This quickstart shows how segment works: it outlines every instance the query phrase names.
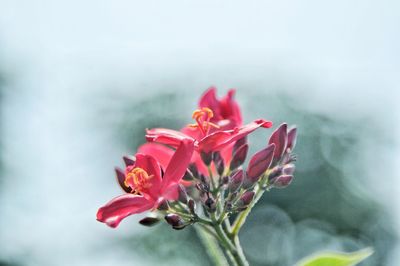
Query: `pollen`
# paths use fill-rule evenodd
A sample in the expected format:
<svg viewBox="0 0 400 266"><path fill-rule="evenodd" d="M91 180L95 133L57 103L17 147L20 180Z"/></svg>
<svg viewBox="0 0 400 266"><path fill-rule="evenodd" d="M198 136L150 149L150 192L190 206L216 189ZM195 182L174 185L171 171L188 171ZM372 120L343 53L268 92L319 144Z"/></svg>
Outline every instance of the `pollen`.
<svg viewBox="0 0 400 266"><path fill-rule="evenodd" d="M126 175L124 183L127 187L131 187L134 192L135 193L139 193L151 187L153 185L149 182L153 177L153 175L149 175L145 170L139 167L136 167L126 173Z"/></svg>
<svg viewBox="0 0 400 266"><path fill-rule="evenodd" d="M208 134L211 127L218 128L219 128L219 126L209 121L215 116L213 112L210 108L204 107L203 108L195 110L192 114L192 118L197 122L193 124L189 124L188 127L200 130L203 135L204 136Z"/></svg>

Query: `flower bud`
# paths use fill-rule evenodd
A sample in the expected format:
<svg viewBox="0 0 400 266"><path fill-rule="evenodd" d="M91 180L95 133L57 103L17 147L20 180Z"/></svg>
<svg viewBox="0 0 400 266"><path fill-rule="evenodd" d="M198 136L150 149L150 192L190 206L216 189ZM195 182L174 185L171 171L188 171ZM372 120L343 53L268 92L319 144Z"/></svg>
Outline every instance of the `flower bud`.
<svg viewBox="0 0 400 266"><path fill-rule="evenodd" d="M123 160L124 160L126 166L130 166L135 164L135 158L131 156L123 156Z"/></svg>
<svg viewBox="0 0 400 266"><path fill-rule="evenodd" d="M230 180L229 176L223 176L221 179L222 186L223 185L227 185L228 184Z"/></svg>
<svg viewBox="0 0 400 266"><path fill-rule="evenodd" d="M225 169L224 161L222 157L221 156L220 151L219 153L218 151L213 153L213 161L217 170L218 174L221 175L222 175Z"/></svg>
<svg viewBox="0 0 400 266"><path fill-rule="evenodd" d="M288 186L291 182L293 179L293 175L280 175L274 180L273 185L274 187L279 188L284 188Z"/></svg>
<svg viewBox="0 0 400 266"><path fill-rule="evenodd" d="M193 177L195 178L199 177L199 173L197 167L194 163L191 163L188 168L190 171Z"/></svg>
<svg viewBox="0 0 400 266"><path fill-rule="evenodd" d="M188 202L188 204L187 204L191 213L194 214L195 214L196 205L194 200L192 199L191 198Z"/></svg>
<svg viewBox="0 0 400 266"><path fill-rule="evenodd" d="M188 200L187 192L186 191L185 187L181 184L179 184L178 187L178 200L183 203L186 204Z"/></svg>
<svg viewBox="0 0 400 266"><path fill-rule="evenodd" d="M293 150L296 144L297 136L297 129L295 126L288 131L287 141L287 145L286 149L290 149L290 151L294 151Z"/></svg>
<svg viewBox="0 0 400 266"><path fill-rule="evenodd" d="M285 175L293 175L295 170L295 165L291 163L290 164L286 164L283 168L283 170L282 170Z"/></svg>
<svg viewBox="0 0 400 266"><path fill-rule="evenodd" d="M273 132L269 140L269 144L275 144L274 158L274 162L279 161L281 158L286 148L287 142L287 124L283 123Z"/></svg>
<svg viewBox="0 0 400 266"><path fill-rule="evenodd" d="M247 171L246 180L250 182L249 183L253 184L257 182L259 179L269 167L271 164L273 158L275 146L275 144L271 144L264 149L258 152L252 157L250 161L246 173Z"/></svg>
<svg viewBox="0 0 400 266"><path fill-rule="evenodd" d="M246 191L240 198L236 205L236 207L240 208L245 207L246 207L250 204L254 197L255 193L254 191Z"/></svg>
<svg viewBox="0 0 400 266"><path fill-rule="evenodd" d="M210 197L209 197L205 200L204 204L206 208L209 212L215 212L216 208L216 203L214 199Z"/></svg>
<svg viewBox="0 0 400 266"><path fill-rule="evenodd" d="M270 184L272 184L278 176L282 175L283 171L283 167L281 166L275 166L271 171L269 174L268 179Z"/></svg>
<svg viewBox="0 0 400 266"><path fill-rule="evenodd" d="M142 219L138 222L142 225L150 227L156 225L160 220L158 218L152 217L146 217Z"/></svg>
<svg viewBox="0 0 400 266"><path fill-rule="evenodd" d="M164 200L160 202L157 208L158 210L163 211L167 211L169 208L168 202L165 200Z"/></svg>
<svg viewBox="0 0 400 266"><path fill-rule="evenodd" d="M120 186L126 193L130 193L132 190L131 188L126 186L124 180L125 182L125 174L123 170L117 167L115 169L117 181Z"/></svg>
<svg viewBox="0 0 400 266"><path fill-rule="evenodd" d="M205 165L209 166L211 164L212 158L212 152L208 152L208 153L202 151L201 153L200 151L200 155L202 160L205 164Z"/></svg>
<svg viewBox="0 0 400 266"><path fill-rule="evenodd" d="M169 214L165 216L165 219L169 225L170 224L173 228L174 229L179 230L184 228L186 226L183 220L179 215L175 214Z"/></svg>
<svg viewBox="0 0 400 266"><path fill-rule="evenodd" d="M233 170L237 168L243 164L246 158L248 150L248 144L244 144L236 150L236 151L233 155L230 165L230 170Z"/></svg>
<svg viewBox="0 0 400 266"><path fill-rule="evenodd" d="M236 141L233 147L232 156L236 151L236 150L245 144L247 144L247 137L244 137Z"/></svg>
<svg viewBox="0 0 400 266"><path fill-rule="evenodd" d="M191 170L187 170L184 175L182 179L186 181L191 181L195 178L194 177L190 171Z"/></svg>
<svg viewBox="0 0 400 266"><path fill-rule="evenodd" d="M236 192L241 186L243 182L244 177L244 173L243 170L240 169L232 174L230 180L228 187L229 190L232 194L232 192Z"/></svg>

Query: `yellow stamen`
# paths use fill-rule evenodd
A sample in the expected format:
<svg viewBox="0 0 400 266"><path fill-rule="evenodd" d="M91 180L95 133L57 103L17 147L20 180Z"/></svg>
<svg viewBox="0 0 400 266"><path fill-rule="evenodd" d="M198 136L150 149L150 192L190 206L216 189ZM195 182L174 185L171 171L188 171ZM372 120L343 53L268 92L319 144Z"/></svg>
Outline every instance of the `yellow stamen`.
<svg viewBox="0 0 400 266"><path fill-rule="evenodd" d="M213 112L210 108L206 107L203 107L203 108L195 110L192 114L192 118L196 121L196 124L189 124L188 127L192 128L199 129L203 135L207 135L210 129L210 127L219 128L219 126L215 124L210 122L210 119L214 116Z"/></svg>
<svg viewBox="0 0 400 266"><path fill-rule="evenodd" d="M124 183L127 187L131 187L134 192L138 193L142 191L151 187L153 185L148 181L153 178L153 175L149 175L144 169L137 167L131 170L127 173L125 178Z"/></svg>

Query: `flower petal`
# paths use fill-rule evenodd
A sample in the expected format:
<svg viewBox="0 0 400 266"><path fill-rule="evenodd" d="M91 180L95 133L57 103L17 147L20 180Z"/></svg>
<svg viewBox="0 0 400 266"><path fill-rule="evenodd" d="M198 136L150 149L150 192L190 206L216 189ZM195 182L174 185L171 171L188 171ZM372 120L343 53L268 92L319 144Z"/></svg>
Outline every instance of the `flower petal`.
<svg viewBox="0 0 400 266"><path fill-rule="evenodd" d="M115 198L108 203L104 206L99 209L97 213L97 220L104 223L113 228L117 227L121 221L121 220L130 215L143 212L150 209L154 206L155 202L154 201L150 201L142 196L130 194L125 194Z"/></svg>
<svg viewBox="0 0 400 266"><path fill-rule="evenodd" d="M240 126L242 123L242 117L239 105L238 104L234 99L235 91L234 89L230 89L227 94L227 95L223 97L220 101L220 105L221 115L224 119L228 119L235 122L236 126Z"/></svg>
<svg viewBox="0 0 400 266"><path fill-rule="evenodd" d="M163 145L156 143L145 143L138 148L138 153L141 153L145 154L150 155L156 159L160 164L164 170L165 170L168 165L169 162L173 155L174 152L175 151Z"/></svg>
<svg viewBox="0 0 400 266"><path fill-rule="evenodd" d="M204 92L199 101L199 107L206 107L210 108L213 112L214 116L214 119L219 120L224 118L221 117L220 110L220 104L216 96L216 87L212 86Z"/></svg>
<svg viewBox="0 0 400 266"><path fill-rule="evenodd" d="M162 180L162 185L161 194L163 195L168 192L171 187L177 185L180 181L185 173L191 161L192 156L194 149L194 145L193 140L189 139L184 139L179 146L172 157L168 166L166 169L164 176Z"/></svg>
<svg viewBox="0 0 400 266"><path fill-rule="evenodd" d="M199 142L198 146L201 151L207 152L219 150L229 144L242 138L246 136L255 130L260 127L268 128L272 126L272 122L261 119L259 119L239 128L232 130L222 131L218 131L209 135L205 137Z"/></svg>
<svg viewBox="0 0 400 266"><path fill-rule="evenodd" d="M146 140L150 142L156 142L160 143L174 147L178 147L180 144L182 140L190 138L191 140L191 137L181 132L174 130L162 128L154 128L152 129L147 129L146 132Z"/></svg>
<svg viewBox="0 0 400 266"><path fill-rule="evenodd" d="M152 176L148 180L150 187L140 191L145 196L149 196L150 198L157 199L159 195L160 190L162 181L161 176L161 170L160 166L156 160L156 159L149 155L139 153L137 154L136 155L136 162L134 168L138 167L143 169L147 172L149 176Z"/></svg>

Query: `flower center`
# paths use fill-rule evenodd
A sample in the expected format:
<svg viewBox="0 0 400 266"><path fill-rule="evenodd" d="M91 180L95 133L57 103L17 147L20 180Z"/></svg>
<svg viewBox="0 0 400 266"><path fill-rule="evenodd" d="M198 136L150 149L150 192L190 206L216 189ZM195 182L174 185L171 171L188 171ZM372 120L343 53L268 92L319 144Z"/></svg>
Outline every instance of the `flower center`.
<svg viewBox="0 0 400 266"><path fill-rule="evenodd" d="M213 116L214 116L213 112L210 108L204 107L203 108L195 110L192 115L192 118L197 122L194 124L189 124L188 126L195 129L199 129L203 135L204 136L208 134L211 127L218 128L219 128L219 126L211 122L210 121Z"/></svg>
<svg viewBox="0 0 400 266"><path fill-rule="evenodd" d="M126 175L125 180L124 182L126 186L132 188L132 189L135 193L139 193L151 187L153 185L148 181L153 178L153 175L149 175L144 169L137 167L129 171Z"/></svg>

